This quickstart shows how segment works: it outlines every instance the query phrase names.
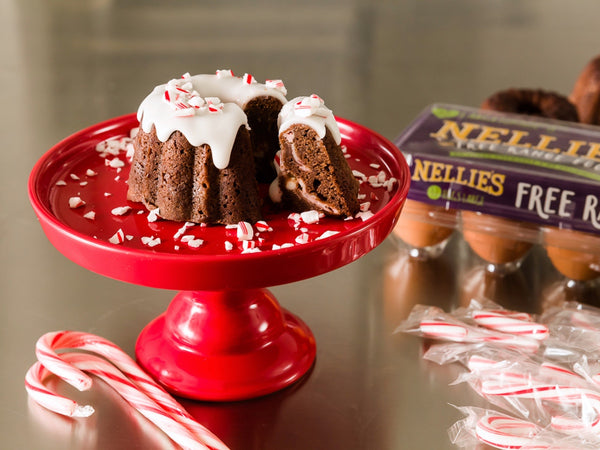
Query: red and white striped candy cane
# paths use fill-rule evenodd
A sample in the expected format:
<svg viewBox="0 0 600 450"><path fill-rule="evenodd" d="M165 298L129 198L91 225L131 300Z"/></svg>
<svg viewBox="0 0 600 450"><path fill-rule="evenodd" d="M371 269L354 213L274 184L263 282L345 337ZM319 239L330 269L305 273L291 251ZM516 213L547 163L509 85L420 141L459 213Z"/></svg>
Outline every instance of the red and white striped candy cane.
<svg viewBox="0 0 600 450"><path fill-rule="evenodd" d="M425 337L427 337L456 342L473 343L489 342L522 349L523 351L534 352L538 350L539 346L539 342L530 338L480 329L476 327L461 323L440 319L425 319L420 322L419 328Z"/></svg>
<svg viewBox="0 0 600 450"><path fill-rule="evenodd" d="M94 413L94 407L87 405L83 406L72 400L58 395L50 390L44 385L43 381L48 372L40 362L36 362L28 371L25 378L25 387L29 396L39 404L48 409L69 417L88 417Z"/></svg>
<svg viewBox="0 0 600 450"><path fill-rule="evenodd" d="M472 313L473 320L479 325L497 331L522 336L527 336L538 340L542 340L548 337L549 331L545 325L527 320L523 320L521 315L515 316L510 312L505 312L501 310L479 310Z"/></svg>
<svg viewBox="0 0 600 450"><path fill-rule="evenodd" d="M88 333L72 331L60 331L44 334L36 344L36 354L40 363L48 369L78 389L82 386L86 389L91 385L92 381L90 377L81 370L64 360L65 353L58 355L55 351L62 349L83 350L101 355L121 370L125 376L142 392L152 399L166 412L179 421L201 439L213 448L224 450L228 448L216 436L198 422L169 394L140 368L133 359L113 343L99 336Z"/></svg>
<svg viewBox="0 0 600 450"><path fill-rule="evenodd" d="M541 428L530 422L523 420L502 415L488 415L479 419L475 427L475 433L479 440L488 445L501 449L521 449L526 450L555 448L548 443L540 442L534 438L540 433Z"/></svg>
<svg viewBox="0 0 600 450"><path fill-rule="evenodd" d="M548 362L543 362L540 366L540 374L556 375L563 376L572 377L576 377L578 381L583 381L583 378L574 372L564 367Z"/></svg>
<svg viewBox="0 0 600 450"><path fill-rule="evenodd" d="M555 442L556 437L544 436L540 435L545 431L540 427L532 422L512 417L498 414L482 416L478 421L475 427L475 434L480 441L486 444L499 449L542 450L581 450L581 446L569 445L565 445Z"/></svg>
<svg viewBox="0 0 600 450"><path fill-rule="evenodd" d="M64 361L74 366L79 370L85 371L100 378L115 390L131 405L141 414L153 423L176 443L185 449L209 450L209 447L205 444L187 428L164 410L155 402L141 391L114 366L104 359L93 355L73 352L63 354ZM58 413L62 413L65 398L55 394L56 405L48 398L43 406ZM42 383L45 378L52 373L46 367L32 375L39 375L37 382Z"/></svg>
<svg viewBox="0 0 600 450"><path fill-rule="evenodd" d="M481 385L481 393L486 396L493 396L512 397L528 399L533 399L537 401L548 401L562 406L579 407L585 405L585 409L592 412L593 417L583 420L583 416L578 418L553 415L551 423L555 429L567 432L589 429L596 431L600 430L600 393L589 389L556 384L539 384L532 380L522 381L514 380L507 383L494 380L484 380Z"/></svg>

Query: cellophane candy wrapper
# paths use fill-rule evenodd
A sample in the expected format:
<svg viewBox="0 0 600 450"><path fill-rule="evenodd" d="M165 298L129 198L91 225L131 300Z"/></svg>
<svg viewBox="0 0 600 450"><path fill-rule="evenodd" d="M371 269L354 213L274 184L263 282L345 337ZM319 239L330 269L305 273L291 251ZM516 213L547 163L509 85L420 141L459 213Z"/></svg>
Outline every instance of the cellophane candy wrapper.
<svg viewBox="0 0 600 450"><path fill-rule="evenodd" d="M508 422L500 419L484 424L488 429L488 437L493 435L494 427L500 426L504 432L513 425L521 432L533 433L534 439L528 441L525 435L518 435L518 442L528 442L520 447L497 447L502 448L600 448L600 309L577 303L569 303L538 316L506 310L492 303L471 302L470 306L447 313L437 307L416 305L407 320L400 325L397 330L436 340L424 354L424 358L439 364L461 363L466 369L454 383L466 382L489 403L500 409L511 418ZM472 435L484 442L476 433L476 428L468 419L470 412L467 418L454 426L451 433L457 443L464 441L460 436ZM548 447L537 435L552 438ZM536 447L538 441L544 445Z"/></svg>
<svg viewBox="0 0 600 450"><path fill-rule="evenodd" d="M467 365L471 370L459 377L459 381L468 382L471 387L489 402L520 417L542 426L549 426L558 431L568 434L578 434L587 433L600 436L600 389L567 368L556 364L532 358L518 360L502 359L502 354L496 351L490 352L481 351L471 353Z"/></svg>
<svg viewBox="0 0 600 450"><path fill-rule="evenodd" d="M591 359L600 359L600 309L594 307L573 302L569 302L562 307L552 309L544 313L542 318L551 331L553 337L557 342L553 343L566 350L570 348L575 353L584 353Z"/></svg>
<svg viewBox="0 0 600 450"><path fill-rule="evenodd" d="M449 428L448 433L451 442L461 448L479 448L482 442L494 448L507 449L568 450L590 450L599 448L600 442L576 436L564 435L546 427L542 427L525 419L521 419L493 410L474 407L456 407L466 416Z"/></svg>
<svg viewBox="0 0 600 450"><path fill-rule="evenodd" d="M538 340L523 336L500 332L471 324L459 319L437 307L431 306L415 305L408 318L397 328L395 332L404 332L435 340L466 343L486 343L520 349L526 352L536 352L539 348L540 344Z"/></svg>

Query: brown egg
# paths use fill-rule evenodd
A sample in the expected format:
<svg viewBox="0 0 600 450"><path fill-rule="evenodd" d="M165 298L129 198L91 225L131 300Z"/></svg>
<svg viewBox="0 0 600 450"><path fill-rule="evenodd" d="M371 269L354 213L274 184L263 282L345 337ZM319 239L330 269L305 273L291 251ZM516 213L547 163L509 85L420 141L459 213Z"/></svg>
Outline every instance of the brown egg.
<svg viewBox="0 0 600 450"><path fill-rule="evenodd" d="M412 200L406 200L403 210L395 227L393 233L408 245L415 248L422 248L433 247L442 244L450 237L454 230L456 214L454 210L448 210L442 207Z"/></svg>
<svg viewBox="0 0 600 450"><path fill-rule="evenodd" d="M567 278L578 281L585 281L593 279L600 276L600 236L588 233L552 227L544 228L544 245L548 256L557 270Z"/></svg>
<svg viewBox="0 0 600 450"><path fill-rule="evenodd" d="M499 265L518 262L525 256L532 246L532 241L537 232L535 226L525 222L519 222L487 214L469 211L462 211L461 215L463 227L463 236L465 240L476 254L489 263Z"/></svg>

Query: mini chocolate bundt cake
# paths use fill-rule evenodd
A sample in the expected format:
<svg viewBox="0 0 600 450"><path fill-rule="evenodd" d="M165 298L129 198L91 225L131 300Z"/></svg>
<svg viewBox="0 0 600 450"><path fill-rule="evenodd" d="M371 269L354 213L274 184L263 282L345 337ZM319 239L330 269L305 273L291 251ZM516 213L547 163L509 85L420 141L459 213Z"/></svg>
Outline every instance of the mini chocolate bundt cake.
<svg viewBox="0 0 600 450"><path fill-rule="evenodd" d="M579 122L578 112L574 104L569 99L562 95L554 92L537 89L518 89L512 88L507 90L499 91L488 98L481 104L481 109L503 112L537 116L552 119L576 122Z"/></svg>
<svg viewBox="0 0 600 450"><path fill-rule="evenodd" d="M259 188L260 183L272 182L270 192L282 208L297 212L315 210L325 215L351 217L359 211L358 184L340 148L341 135L333 114L319 96L301 97L287 103L285 88L280 80L267 80L265 84L257 83L252 76L235 77L231 71L218 71L215 75L186 75L157 87L144 99L138 110L140 129L136 137L128 183L128 200L141 203L164 219L209 224L233 224L243 221L254 223L262 219L262 202L264 193Z"/></svg>

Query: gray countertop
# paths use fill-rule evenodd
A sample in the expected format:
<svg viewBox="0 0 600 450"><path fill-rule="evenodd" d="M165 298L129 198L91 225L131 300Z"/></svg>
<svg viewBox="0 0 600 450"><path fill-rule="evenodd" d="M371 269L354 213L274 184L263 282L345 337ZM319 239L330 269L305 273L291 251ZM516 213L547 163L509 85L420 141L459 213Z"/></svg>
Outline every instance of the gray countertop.
<svg viewBox="0 0 600 450"><path fill-rule="evenodd" d="M0 15L0 89L3 163L0 167L0 254L0 349L4 357L0 373L0 430L4 449L127 449L172 448L150 425L140 420L126 403L99 381L89 393L79 393L63 383L51 380L57 390L96 406L97 412L90 419L66 420L29 402L23 384L25 370L35 361L34 344L47 331L70 329L100 334L132 355L139 331L166 308L175 292L127 284L85 270L63 257L47 240L27 199L27 179L32 166L53 144L76 131L106 119L132 112L152 87L185 72L205 74L221 67L254 74L259 78L282 78L288 89L288 97L317 92L337 115L362 124L392 140L428 103L443 102L475 106L493 92L510 87L539 87L568 94L585 62L600 52L597 28L600 6L597 1L540 0L524 2L467 0L371 1L221 1L217 2L92 0L88 1L5 0ZM324 275L271 289L284 307L301 317L311 327L317 342L317 361L308 375L288 389L255 400L227 403L182 402L190 412L234 449L451 449L446 430L461 416L451 405L481 405L481 400L464 385L449 386L459 371L455 366L437 366L422 360L423 343L415 337L393 333L414 303L431 303L448 309L480 294L519 309L537 311L544 297L561 282L541 251L533 250L517 273L499 279L484 274L481 263L455 235L441 258L427 262L411 260L401 244L390 237L381 246L352 264Z"/></svg>

